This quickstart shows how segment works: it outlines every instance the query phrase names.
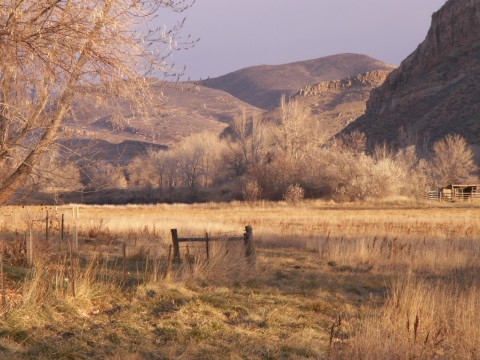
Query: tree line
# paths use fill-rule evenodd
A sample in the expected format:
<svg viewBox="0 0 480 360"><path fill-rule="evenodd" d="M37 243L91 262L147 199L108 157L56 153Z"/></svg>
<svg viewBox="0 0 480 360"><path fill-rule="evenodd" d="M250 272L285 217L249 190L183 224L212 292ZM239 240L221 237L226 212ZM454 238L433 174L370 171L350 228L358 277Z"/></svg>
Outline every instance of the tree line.
<svg viewBox="0 0 480 360"><path fill-rule="evenodd" d="M367 152L367 140L364 134L356 132L341 135L329 140L325 139L296 100L287 101L283 98L278 114L274 120L267 120L259 113L248 114L244 111L236 117L228 130L221 136L205 132L190 135L168 150L150 151L145 155L135 157L127 165L117 166L104 162L96 162L90 166L76 168L71 163L60 171L55 172L55 166L51 165L51 176L44 179L43 184L54 185L59 174L72 173L70 185L85 190L118 189L143 190L154 195L158 201L223 201L235 199L252 200L262 199L296 201L303 198L320 198L351 201L398 196L424 198L428 190L452 183L475 182L478 169L475 163L472 149L461 136L454 134L448 135L434 143L429 151L419 151L414 144L393 151L387 144L380 144ZM51 159L49 164L56 163Z"/></svg>

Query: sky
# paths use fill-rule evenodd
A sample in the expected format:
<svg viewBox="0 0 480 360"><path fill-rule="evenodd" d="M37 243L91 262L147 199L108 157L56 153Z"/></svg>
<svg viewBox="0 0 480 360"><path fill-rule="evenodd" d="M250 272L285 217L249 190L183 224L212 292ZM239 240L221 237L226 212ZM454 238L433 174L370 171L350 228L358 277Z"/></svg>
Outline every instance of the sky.
<svg viewBox="0 0 480 360"><path fill-rule="evenodd" d="M188 50L173 53L172 60L178 70L187 67L183 79L195 80L218 76L250 66L265 64L273 65L317 58L340 53L359 53L368 55L390 64L398 65L424 40L431 23L431 15L447 1L445 0L236 0L196 0L194 6L181 14L175 14L169 11L161 12L159 20L168 27L186 16L186 22L181 34L200 39L196 45Z"/></svg>

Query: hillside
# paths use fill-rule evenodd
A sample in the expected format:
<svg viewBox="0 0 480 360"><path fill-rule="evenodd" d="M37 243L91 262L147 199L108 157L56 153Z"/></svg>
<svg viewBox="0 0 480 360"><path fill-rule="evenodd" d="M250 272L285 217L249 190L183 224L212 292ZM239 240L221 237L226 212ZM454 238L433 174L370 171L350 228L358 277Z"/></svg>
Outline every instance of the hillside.
<svg viewBox="0 0 480 360"><path fill-rule="evenodd" d="M145 114L135 115L126 102L117 101L115 105L119 105L118 109L113 110L114 98L99 106L92 97L78 95L75 102L72 116L61 129L60 136L63 145L73 148L75 152L81 151L83 155L87 148L89 154L94 153L108 161L124 163L130 160L134 156L142 154L149 148L158 149L173 145L181 139L191 134L203 131L210 131L220 134L228 125L237 114L241 113L242 109L253 112L257 109L222 91L188 83L156 83L151 86L154 96L153 107L147 110Z"/></svg>
<svg viewBox="0 0 480 360"><path fill-rule="evenodd" d="M389 70L377 70L339 80L325 81L318 84L305 87L291 97L296 99L302 107L307 109L310 121L316 121L320 135L327 139L333 136L354 120L363 114L365 110L366 102L369 97L372 90L382 84L390 72ZM274 114L278 112L277 109Z"/></svg>
<svg viewBox="0 0 480 360"><path fill-rule="evenodd" d="M77 96L74 108L74 115L65 125L64 130L71 133L76 137L98 138L116 143L126 140L130 140L169 145L190 134L205 130L220 133L234 117L244 109L254 110L251 106L222 91L188 83L179 83L175 84L162 82L152 84L153 99L153 106L140 116L133 114L131 109L126 102L118 101L115 105L120 108L114 110L113 99L104 104L96 104L93 98Z"/></svg>
<svg viewBox="0 0 480 360"><path fill-rule="evenodd" d="M406 58L398 69L392 72L383 85L373 92L367 104L366 114L345 128L347 132L358 130L367 133L370 144L386 142L393 145L403 145L407 143L429 144L449 133L458 133L474 144L479 144L480 126L480 60L480 0L449 0L439 11L433 14L431 27L425 39L411 55Z"/></svg>
<svg viewBox="0 0 480 360"><path fill-rule="evenodd" d="M83 95L77 95L71 118L62 127L60 137L63 146L73 147L74 151L83 155L91 157L92 152L97 157L116 163L126 163L133 157L145 153L149 148L158 149L173 145L186 136L203 131L210 131L220 134L226 129L235 116L245 109L249 112L262 110L245 102L221 89L216 89L197 83L169 83L152 81L153 102L144 114L134 114L127 103L112 97L106 102L98 104L95 98ZM319 59L271 67L259 66L225 75L224 81L232 80L231 86L243 86L242 76L238 77L234 74L242 74L255 77L262 88L254 88L249 95L260 100L266 96L272 100L271 104L275 104L278 96L288 90L288 94L296 98L308 109L311 119L317 121L323 135L329 137L342 130L345 126L364 112L366 100L371 90L382 82L387 74L393 67L363 55L342 54ZM375 70L351 77L350 72L371 68ZM264 90L270 87L284 90ZM209 86L213 79L203 83ZM276 116L274 111L266 117ZM349 76L337 77L341 73Z"/></svg>
<svg viewBox="0 0 480 360"><path fill-rule="evenodd" d="M355 54L338 54L317 59L281 65L262 65L245 68L216 78L206 80L200 83L208 87L222 90L254 106L271 111L277 106L282 95L290 96L306 86L334 79L340 79L374 70L392 70L393 66L389 65L365 55Z"/></svg>

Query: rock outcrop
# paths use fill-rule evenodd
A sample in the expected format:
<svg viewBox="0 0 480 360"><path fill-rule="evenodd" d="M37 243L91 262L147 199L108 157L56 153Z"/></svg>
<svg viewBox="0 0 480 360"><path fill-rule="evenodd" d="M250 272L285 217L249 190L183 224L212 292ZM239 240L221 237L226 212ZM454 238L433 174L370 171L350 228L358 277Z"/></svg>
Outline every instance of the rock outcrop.
<svg viewBox="0 0 480 360"><path fill-rule="evenodd" d="M415 143L429 144L449 133L457 133L467 138L469 142L479 144L480 136L480 0L449 0L440 10L433 14L431 27L425 39L411 55L404 60L398 69L394 70L380 87L373 91L368 101L365 114L348 126L344 131L349 132L357 130L365 132L369 139L370 144L386 142L396 146Z"/></svg>
<svg viewBox="0 0 480 360"><path fill-rule="evenodd" d="M291 98L298 102L301 108L305 109L305 113L309 121L314 122L318 132L318 136L323 138L325 141L340 131L346 126L365 112L365 106L372 90L382 84L385 79L391 70L375 70L338 80L323 81L313 85L309 85L294 94ZM274 119L280 117L280 109L266 113L265 118L274 121Z"/></svg>
<svg viewBox="0 0 480 360"><path fill-rule="evenodd" d="M381 85L385 80L390 72L390 70L376 70L339 80L324 81L317 84L306 86L294 95L293 97L302 96L315 96L332 90L336 90L356 88L366 88L371 90Z"/></svg>
<svg viewBox="0 0 480 360"><path fill-rule="evenodd" d="M365 55L359 54L338 54L316 59L280 65L262 65L245 68L219 77L201 81L202 85L213 88L223 90L249 104L265 110L273 110L279 105L282 95L289 97L305 86L333 79L340 79L365 72L379 69L384 70L391 70L395 67Z"/></svg>

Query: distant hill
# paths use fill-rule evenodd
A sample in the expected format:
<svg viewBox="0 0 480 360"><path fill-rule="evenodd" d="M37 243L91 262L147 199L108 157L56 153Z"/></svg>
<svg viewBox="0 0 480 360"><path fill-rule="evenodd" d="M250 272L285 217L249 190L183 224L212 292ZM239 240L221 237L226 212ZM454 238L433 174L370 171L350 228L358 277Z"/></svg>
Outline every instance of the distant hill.
<svg viewBox="0 0 480 360"><path fill-rule="evenodd" d="M236 115L240 114L244 109L248 112L264 111L220 89L211 88L198 83L185 82L176 84L152 81L151 85L154 98L152 106L143 114L134 114L127 103L112 98L105 104L97 105L94 98L78 94L74 106L71 118L62 127L58 138L65 144L88 157L94 156L112 162L125 164L133 157L144 154L148 149L165 149L176 144L181 139L191 134L203 131L209 131L220 134L226 129ZM348 123L362 114L365 108L365 102L371 90L382 82L385 76L393 67L363 55L343 54L320 59L270 67L268 71L259 71L263 66L241 70L237 73L258 74L259 83L278 88L284 83L283 90L251 92L253 97L271 96L273 106L286 88L290 89L288 94L298 99L307 110L312 120L318 122L322 135L328 137L343 129ZM350 72L373 68L362 75L351 76ZM333 80L340 74L348 74L341 80ZM266 117L276 116L273 109ZM118 106L116 111L113 105L116 100ZM329 80L316 81L324 77Z"/></svg>
<svg viewBox="0 0 480 360"><path fill-rule="evenodd" d="M405 59L399 67L390 74L382 86L373 92L367 104L366 113L346 128L346 132L358 130L367 134L370 144L387 142L392 145L419 144L430 146L433 142L449 133L457 133L463 136L472 144L480 145L480 0L449 0L439 11L433 14L431 27L425 39L412 54Z"/></svg>
<svg viewBox="0 0 480 360"><path fill-rule="evenodd" d="M258 111L254 107L222 91L189 83L158 83L152 84L152 91L154 95L153 107L141 116L134 115L127 103L119 101L119 109L114 111L113 100L101 105L96 104L94 99L86 96L78 95L75 101L72 117L64 123L60 133L61 139L80 140L75 143L82 143L83 139L102 140L96 144L103 148L108 148L107 153L112 154L119 144L126 142L132 144L173 145L181 139L193 133L204 131L210 131L220 134L236 115L241 113L243 109L250 111ZM142 146L126 146L127 151L141 150Z"/></svg>
<svg viewBox="0 0 480 360"><path fill-rule="evenodd" d="M290 96L306 86L322 82L322 81L340 79L374 70L392 70L394 67L365 55L355 54L339 54L312 60L302 61L281 65L262 65L245 68L225 75L200 82L203 86L222 90L253 106L267 110L271 110L278 106L282 95Z"/></svg>

